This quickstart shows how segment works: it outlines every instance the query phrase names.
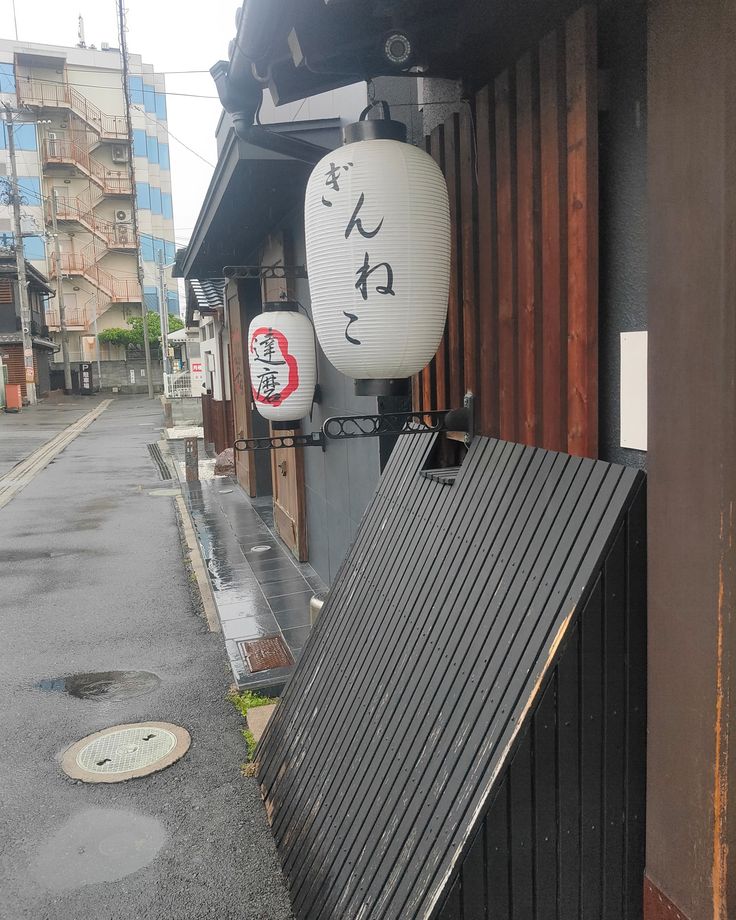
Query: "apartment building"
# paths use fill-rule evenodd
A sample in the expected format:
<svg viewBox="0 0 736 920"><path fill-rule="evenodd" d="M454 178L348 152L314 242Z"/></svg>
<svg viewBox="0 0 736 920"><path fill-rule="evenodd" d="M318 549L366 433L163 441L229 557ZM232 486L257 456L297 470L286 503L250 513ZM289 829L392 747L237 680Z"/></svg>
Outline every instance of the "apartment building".
<svg viewBox="0 0 736 920"><path fill-rule="evenodd" d="M129 93L133 131L131 145L125 113L121 54L115 47L64 47L0 39L0 103L12 107L17 168L23 201L22 233L26 258L56 286L62 284L72 361L100 361L102 386L113 384L113 361L118 377L125 354L121 347L98 343L96 334L104 329L123 326L131 315L140 315L142 296L150 310L159 310L159 252L165 265L167 311L179 315L178 288L169 276L175 253L173 213L164 77L136 55L129 55ZM0 204L0 247L13 243L10 208ZM46 320L52 340L60 341L59 299L50 302ZM0 177L10 174L7 128L0 129ZM60 265L56 258L51 233L54 201L60 245ZM139 256L145 272L142 293L136 269ZM51 369L60 367L61 354L57 354ZM132 208L137 207L137 234Z"/></svg>

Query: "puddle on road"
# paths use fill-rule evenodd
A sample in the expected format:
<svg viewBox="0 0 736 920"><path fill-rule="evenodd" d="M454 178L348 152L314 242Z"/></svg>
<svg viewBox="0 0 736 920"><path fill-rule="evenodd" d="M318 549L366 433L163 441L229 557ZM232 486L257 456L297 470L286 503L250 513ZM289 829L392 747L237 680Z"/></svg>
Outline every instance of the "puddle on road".
<svg viewBox="0 0 736 920"><path fill-rule="evenodd" d="M110 671L104 672L79 673L62 677L41 680L35 688L48 692L63 692L79 699L109 702L119 702L145 695L156 689L161 683L160 679L155 673L144 671Z"/></svg>
<svg viewBox="0 0 736 920"><path fill-rule="evenodd" d="M130 811L96 808L91 808L78 813L63 824L55 834L44 842L33 862L33 872L41 885L48 890L74 889L88 885L119 880L148 864L157 856L167 839L165 828L157 819Z"/></svg>

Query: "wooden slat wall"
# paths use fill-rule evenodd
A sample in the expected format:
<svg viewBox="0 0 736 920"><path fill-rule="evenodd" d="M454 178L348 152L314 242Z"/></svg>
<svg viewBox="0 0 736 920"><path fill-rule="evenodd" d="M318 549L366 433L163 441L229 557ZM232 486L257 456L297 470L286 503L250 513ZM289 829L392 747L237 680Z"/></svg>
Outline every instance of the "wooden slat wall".
<svg viewBox="0 0 736 920"><path fill-rule="evenodd" d="M596 26L594 7L585 6L476 94L474 100L427 137L427 149L444 171L448 184L453 235L447 330L434 362L414 380L413 393L416 410L458 407L467 388L478 396L478 426L483 434L585 456L597 457L598 396L597 291L598 287Z"/></svg>

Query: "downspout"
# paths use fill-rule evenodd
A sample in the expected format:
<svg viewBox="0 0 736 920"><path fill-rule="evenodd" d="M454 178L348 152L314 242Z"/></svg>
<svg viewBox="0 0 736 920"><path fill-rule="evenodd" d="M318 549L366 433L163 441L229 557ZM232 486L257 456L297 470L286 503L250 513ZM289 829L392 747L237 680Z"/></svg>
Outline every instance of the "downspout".
<svg viewBox="0 0 736 920"><path fill-rule="evenodd" d="M237 82L233 77L235 54L232 62L219 61L210 70L221 102L224 108L231 116L236 136L246 142L260 148L294 159L311 164L315 164L330 151L326 148L292 136L270 131L260 125L254 124L256 114L261 104L264 87L254 77L251 71L239 66Z"/></svg>

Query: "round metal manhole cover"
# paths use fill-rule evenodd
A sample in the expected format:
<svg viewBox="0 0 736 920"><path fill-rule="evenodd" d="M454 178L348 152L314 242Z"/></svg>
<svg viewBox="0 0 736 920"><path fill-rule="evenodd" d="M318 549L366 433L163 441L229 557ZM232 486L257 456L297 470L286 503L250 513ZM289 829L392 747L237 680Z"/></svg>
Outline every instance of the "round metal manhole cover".
<svg viewBox="0 0 736 920"><path fill-rule="evenodd" d="M148 491L148 495L156 497L171 497L176 496L180 494L180 490L177 488L159 488Z"/></svg>
<svg viewBox="0 0 736 920"><path fill-rule="evenodd" d="M170 766L184 755L189 747L191 739L185 728L168 723L148 722L113 726L82 739L70 747L62 756L62 767L69 777L87 782L118 782L156 772Z"/></svg>
<svg viewBox="0 0 736 920"><path fill-rule="evenodd" d="M273 547L263 544L265 545L258 545L251 547L250 552L259 553L265 552L271 549Z"/></svg>

